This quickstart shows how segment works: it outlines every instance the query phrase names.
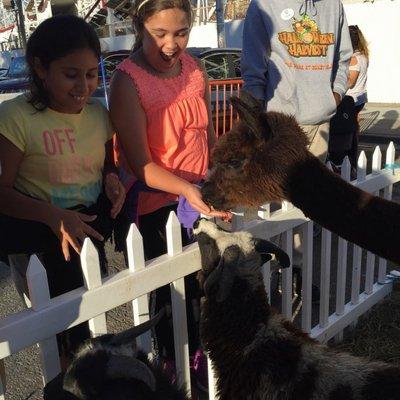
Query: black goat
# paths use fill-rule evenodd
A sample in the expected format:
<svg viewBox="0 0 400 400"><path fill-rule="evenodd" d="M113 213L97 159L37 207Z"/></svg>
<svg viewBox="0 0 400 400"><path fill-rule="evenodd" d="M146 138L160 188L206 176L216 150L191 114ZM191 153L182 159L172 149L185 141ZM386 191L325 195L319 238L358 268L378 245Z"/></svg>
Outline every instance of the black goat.
<svg viewBox="0 0 400 400"><path fill-rule="evenodd" d="M86 341L78 351L71 364L65 374L60 374L56 378L46 385L44 392L44 400L188 400L183 392L169 382L168 378L164 375L160 367L150 362L144 353L136 349L135 342L136 338L156 324L162 316L161 311L155 318L140 325L118 334L108 334Z"/></svg>
<svg viewBox="0 0 400 400"><path fill-rule="evenodd" d="M217 391L220 400L400 400L400 368L380 362L372 362L330 349L311 338L269 307L260 267L274 254L283 268L289 265L288 255L268 241L253 238L250 234L245 232L229 233L218 228L213 222L202 219L196 223L194 232L200 247L202 263L202 278L206 299L202 312L200 332L203 344L214 365L217 381Z"/></svg>

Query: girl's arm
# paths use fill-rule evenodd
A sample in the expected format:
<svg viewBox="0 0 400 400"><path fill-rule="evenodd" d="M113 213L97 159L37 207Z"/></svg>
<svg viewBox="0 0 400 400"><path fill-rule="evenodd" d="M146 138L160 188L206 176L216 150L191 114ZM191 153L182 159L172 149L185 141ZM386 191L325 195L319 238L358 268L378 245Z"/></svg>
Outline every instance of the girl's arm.
<svg viewBox="0 0 400 400"><path fill-rule="evenodd" d="M92 236L100 241L104 238L95 230L85 223L94 220L97 216L90 216L73 211L62 209L44 201L31 198L19 192L14 189L14 184L19 168L25 154L0 133L0 160L1 164L0 187L0 212L6 215L17 218L44 223L50 227L56 236L60 239L64 256L66 260L70 260L69 247L71 245L80 254L83 239L88 235Z"/></svg>
<svg viewBox="0 0 400 400"><path fill-rule="evenodd" d="M348 81L348 88L350 89L354 87L358 78L359 74L360 71L350 68L356 66L358 63L357 58L354 56L352 56L350 62L350 67Z"/></svg>
<svg viewBox="0 0 400 400"><path fill-rule="evenodd" d="M206 204L202 200L200 191L198 187L177 176L153 162L148 144L147 135L147 125L145 112L141 106L138 94L136 89L130 78L124 73L120 71L116 71L112 79L110 95L110 113L112 122L124 151L126 157L130 167L138 179L144 182L149 186L159 190L178 195L183 195L189 202L193 208L202 213L208 215L215 215ZM219 216L224 213L218 213L214 216Z"/></svg>

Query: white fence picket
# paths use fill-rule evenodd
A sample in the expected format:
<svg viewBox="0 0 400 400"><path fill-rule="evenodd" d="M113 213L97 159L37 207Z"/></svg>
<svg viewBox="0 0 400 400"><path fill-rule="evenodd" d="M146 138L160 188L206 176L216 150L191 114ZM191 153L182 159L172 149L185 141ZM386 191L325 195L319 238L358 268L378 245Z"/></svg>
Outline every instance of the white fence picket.
<svg viewBox="0 0 400 400"><path fill-rule="evenodd" d="M36 255L32 255L29 262L26 274L27 281L32 310L37 311L43 310L49 305L50 299L50 295L46 271ZM57 341L55 335L50 337L44 337L39 343L41 363L44 384L50 381L54 378L61 372ZM52 320L47 322L51 324Z"/></svg>
<svg viewBox="0 0 400 400"><path fill-rule="evenodd" d="M265 288L268 295L269 302L271 302L271 267L270 262L268 262L263 265L262 270L263 279ZM267 203L261 206L260 206L257 213L259 218L262 219L268 219L270 216L270 205L271 204ZM271 238L268 236L264 238L267 239Z"/></svg>
<svg viewBox="0 0 400 400"><path fill-rule="evenodd" d="M303 255L302 272L302 320L301 325L303 330L308 333L311 331L312 298L312 280L313 258L313 223L314 222L310 221L302 225L302 251Z"/></svg>
<svg viewBox="0 0 400 400"><path fill-rule="evenodd" d="M387 260L379 257L378 276L378 282L385 285L386 281ZM385 163L391 166L395 163L395 150L393 142L390 143L387 149ZM387 200L391 200L392 196L393 186L389 185L384 188L383 197Z"/></svg>
<svg viewBox="0 0 400 400"><path fill-rule="evenodd" d="M128 265L130 271L133 272L139 271L145 268L145 258L142 237L135 223L131 225L128 233L127 240ZM137 298L132 301L134 324L137 325L149 320L149 295L146 294ZM138 347L139 347L149 355L152 353L152 348L151 331L144 333L136 339Z"/></svg>
<svg viewBox="0 0 400 400"><path fill-rule="evenodd" d="M367 164L367 159L366 155L364 151L361 151L357 161L357 184L366 180Z"/></svg>
<svg viewBox="0 0 400 400"><path fill-rule="evenodd" d="M351 300L352 304L358 304L359 300L360 293L361 279L361 272L362 250L358 245L353 245L353 257L352 280L352 285ZM365 181L366 177L367 161L366 156L364 151L362 151L357 161L357 182L359 183ZM371 291L372 287L373 282L371 282Z"/></svg>
<svg viewBox="0 0 400 400"><path fill-rule="evenodd" d="M321 236L321 260L320 283L320 296L319 319L319 326L322 328L326 327L328 323L329 311L330 289L330 282L331 260L331 239L332 235L330 231L322 227ZM333 169L331 163L328 161L326 166L331 172Z"/></svg>
<svg viewBox="0 0 400 400"><path fill-rule="evenodd" d="M320 294L319 324L321 328L326 327L328 323L329 311L330 289L330 282L331 260L331 232L323 228L321 234L321 261Z"/></svg>
<svg viewBox="0 0 400 400"><path fill-rule="evenodd" d="M282 313L287 319L291 319L293 311L292 303L293 295L292 291L293 283L293 271L292 265L288 268L281 269L281 275L282 283L281 287L282 293ZM287 252L287 253L292 261L293 257L292 253L293 249L293 230L291 229L282 234L282 241L281 246L283 250Z"/></svg>
<svg viewBox="0 0 400 400"><path fill-rule="evenodd" d="M360 293L361 275L361 257L362 251L360 247L356 245L353 245L353 254L352 277L351 300L352 305L353 304L358 304L359 300Z"/></svg>
<svg viewBox="0 0 400 400"><path fill-rule="evenodd" d="M80 258L81 260L82 270L84 282L84 287L88 290L92 290L102 285L99 257L97 250L90 239L86 237L83 244ZM92 338L107 333L106 315L103 313L89 320L89 328ZM113 296L111 292L109 296Z"/></svg>
<svg viewBox="0 0 400 400"><path fill-rule="evenodd" d="M346 285L347 261L347 255L348 243L344 238L339 237L338 242L338 260L337 277L336 312L337 315L342 315L344 312L345 299ZM351 166L348 157L346 156L342 164L341 169L341 175L344 180L349 181L350 177Z"/></svg>
<svg viewBox="0 0 400 400"><path fill-rule="evenodd" d="M172 282L170 286L171 290L171 297L174 335L175 353L175 358L177 378L178 384L183 387L186 392L190 392L191 388L189 362L189 353L187 323L185 284L184 277ZM182 252L182 247L181 226L174 212L170 212L166 227L168 256L172 257Z"/></svg>

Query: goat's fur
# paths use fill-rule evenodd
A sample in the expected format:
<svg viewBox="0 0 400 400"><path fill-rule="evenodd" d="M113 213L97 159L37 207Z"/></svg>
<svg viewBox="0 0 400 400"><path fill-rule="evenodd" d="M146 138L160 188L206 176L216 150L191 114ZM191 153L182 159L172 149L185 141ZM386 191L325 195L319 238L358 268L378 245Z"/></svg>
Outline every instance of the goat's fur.
<svg viewBox="0 0 400 400"><path fill-rule="evenodd" d="M163 374L161 367L149 361L144 353L136 349L135 342L136 337L147 330L161 318L161 314L151 321L117 334L107 334L87 341L81 346L65 374L61 374L52 381L45 387L44 400L188 400L183 392L170 383L167 377Z"/></svg>
<svg viewBox="0 0 400 400"><path fill-rule="evenodd" d="M215 223L203 219L196 223L194 232L199 244L202 262L202 271L206 297L201 317L201 337L203 344L213 363L217 381L217 391L220 400L395 400L400 398L400 368L380 362L372 362L330 349L326 346L318 343L270 308L262 277L261 268L265 260L259 252L265 253L269 245L257 246L257 241L248 234L226 232L216 227ZM278 260L286 266L288 258L272 247L267 252L272 251L276 253ZM228 288L225 281L229 281Z"/></svg>
<svg viewBox="0 0 400 400"><path fill-rule="evenodd" d="M328 169L308 151L308 139L293 117L277 112L264 112L257 101L243 92L240 99L232 96L232 104L239 114L240 120L231 131L219 138L212 155L213 169L202 189L204 201L218 209L228 209L239 205L258 206L269 201L277 201L288 200L303 211L305 215L331 231L356 244L396 263L400 263L400 204L374 196L353 186Z"/></svg>

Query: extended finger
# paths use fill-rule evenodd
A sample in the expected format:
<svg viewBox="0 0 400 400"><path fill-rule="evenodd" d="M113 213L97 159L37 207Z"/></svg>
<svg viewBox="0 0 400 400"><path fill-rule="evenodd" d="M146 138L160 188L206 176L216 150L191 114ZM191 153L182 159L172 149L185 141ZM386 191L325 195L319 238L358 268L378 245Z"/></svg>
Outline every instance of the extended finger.
<svg viewBox="0 0 400 400"><path fill-rule="evenodd" d="M69 246L68 242L66 238L62 238L61 241L61 245L63 254L66 261L70 261L70 257Z"/></svg>
<svg viewBox="0 0 400 400"><path fill-rule="evenodd" d="M91 215L80 213L78 213L79 217L82 221L90 222L94 221L97 217L97 215Z"/></svg>
<svg viewBox="0 0 400 400"><path fill-rule="evenodd" d="M79 243L77 239L71 236L67 236L66 239L71 247L76 251L76 253L80 254L81 252L82 247L80 243Z"/></svg>
<svg viewBox="0 0 400 400"><path fill-rule="evenodd" d="M94 229L88 225L87 224L83 224L83 228L82 228L84 232L85 233L90 236L100 241L103 241L104 239L104 237Z"/></svg>

